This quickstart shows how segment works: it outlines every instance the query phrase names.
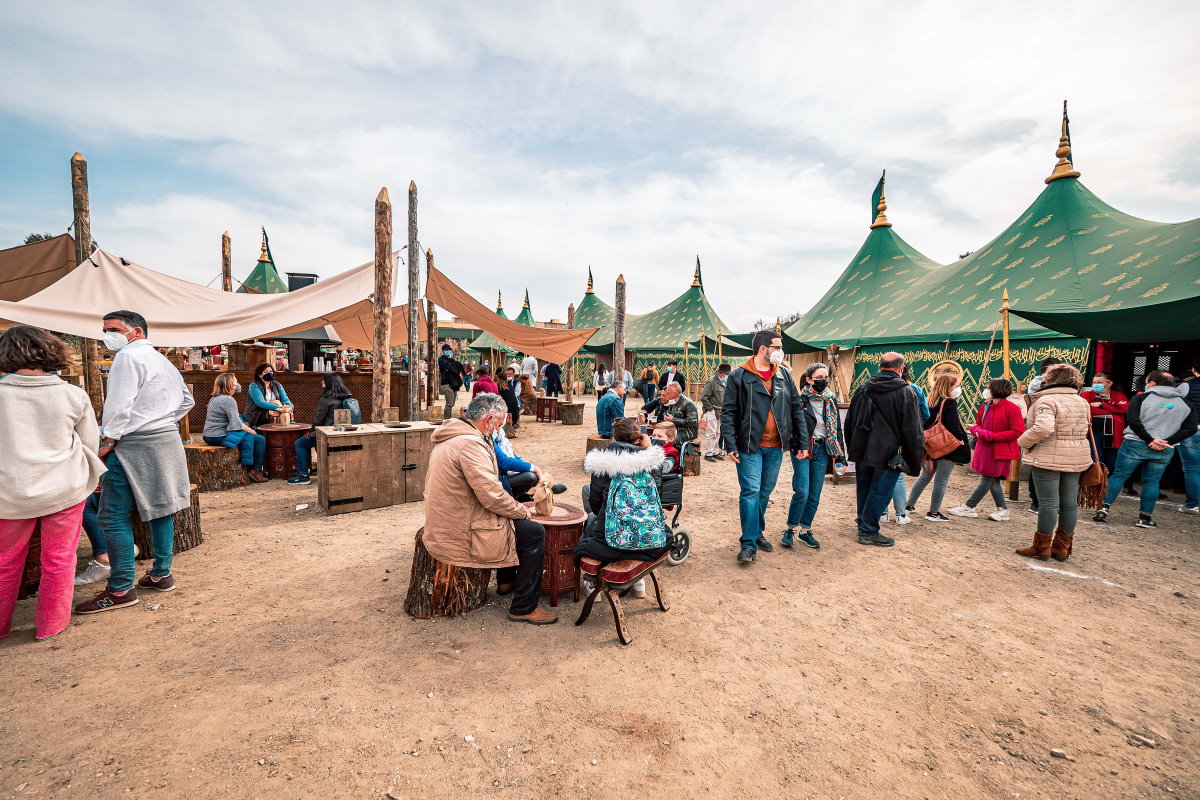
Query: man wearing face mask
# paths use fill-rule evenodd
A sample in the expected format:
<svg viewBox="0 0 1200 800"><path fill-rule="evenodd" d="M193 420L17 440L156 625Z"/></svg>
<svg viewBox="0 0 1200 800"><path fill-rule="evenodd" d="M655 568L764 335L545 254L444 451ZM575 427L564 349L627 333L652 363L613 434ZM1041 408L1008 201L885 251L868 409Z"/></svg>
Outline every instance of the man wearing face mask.
<svg viewBox="0 0 1200 800"><path fill-rule="evenodd" d="M679 442L688 442L694 440L698 434L699 416L697 407L691 399L682 395L680 383L671 382L656 399L644 405L641 410L647 414L648 421L653 423L664 422L672 422L678 430Z"/></svg>
<svg viewBox="0 0 1200 800"><path fill-rule="evenodd" d="M711 462L725 458L725 452L720 446L720 414L728 378L732 368L729 364L720 364L715 374L706 384L701 395L701 402L705 431L703 455L706 460Z"/></svg>
<svg viewBox="0 0 1200 800"><path fill-rule="evenodd" d="M661 393L669 384L673 382L678 384L682 393L686 394L687 384L686 378L678 369L678 362L674 359L667 361L667 368L664 370L659 379L659 389Z"/></svg>
<svg viewBox="0 0 1200 800"><path fill-rule="evenodd" d="M782 367L784 356L782 341L777 331L757 331L751 343L754 354L744 365L732 371L726 385L721 412L721 444L737 467L739 486L740 549L737 559L743 565L753 564L759 550L770 552L774 548L763 535L767 505L778 478L785 447L798 459L807 459L809 455L809 430L797 388L790 370Z"/></svg>
<svg viewBox="0 0 1200 800"><path fill-rule="evenodd" d="M529 519L532 510L509 495L500 481L493 437L503 427L508 410L504 400L497 395L484 392L471 399L462 418L445 421L433 434L424 494L437 501L425 503L424 547L439 562L467 568L495 569L499 595L513 594L508 617L513 621L542 625L557 623L557 616L541 607L538 601L545 549L545 531L542 525Z"/></svg>
<svg viewBox="0 0 1200 800"><path fill-rule="evenodd" d="M109 373L102 419L100 457L109 469L103 478L98 517L106 539L111 567L107 587L91 600L74 607L77 614L92 614L138 604L137 588L166 592L176 588L171 571L174 541L173 514L190 506L190 483L184 449L176 425L195 403L178 370L149 343L146 319L133 311L115 311L102 318L104 346L117 352ZM134 544L131 514L135 509L151 530L154 561L151 570L135 584Z"/></svg>

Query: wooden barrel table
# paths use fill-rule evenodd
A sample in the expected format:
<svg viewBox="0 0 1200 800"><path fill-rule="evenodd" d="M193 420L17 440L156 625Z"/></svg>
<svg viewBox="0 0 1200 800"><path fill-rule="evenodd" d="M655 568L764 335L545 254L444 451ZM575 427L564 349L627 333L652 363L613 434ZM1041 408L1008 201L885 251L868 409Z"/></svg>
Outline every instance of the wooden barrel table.
<svg viewBox="0 0 1200 800"><path fill-rule="evenodd" d="M542 593L550 595L550 606L557 607L559 594L565 591L573 591L575 603L579 601L579 569L575 566L572 555L587 518L586 513L577 506L556 502L553 512L547 516L532 514L530 519L543 525L545 529L545 552L541 588ZM526 506L532 510L533 502L525 502Z"/></svg>
<svg viewBox="0 0 1200 800"><path fill-rule="evenodd" d="M537 397L536 421L541 422L556 422L558 419L558 398Z"/></svg>
<svg viewBox="0 0 1200 800"><path fill-rule="evenodd" d="M292 423L287 425L269 424L259 426L256 430L266 438L266 454L264 468L270 478L286 478L295 471L295 442L313 427L308 424Z"/></svg>

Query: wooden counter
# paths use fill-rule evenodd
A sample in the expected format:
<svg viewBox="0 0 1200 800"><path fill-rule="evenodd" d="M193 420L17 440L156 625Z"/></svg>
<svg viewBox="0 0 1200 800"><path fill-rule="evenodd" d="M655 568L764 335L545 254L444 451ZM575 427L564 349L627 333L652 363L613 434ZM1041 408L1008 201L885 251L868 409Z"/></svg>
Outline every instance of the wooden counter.
<svg viewBox="0 0 1200 800"><path fill-rule="evenodd" d="M317 453L319 461L318 484L318 502L329 514L338 514L423 500L424 486L432 444L431 437L436 426L426 422L415 422L405 428L389 428L381 423L360 424L355 431L337 431L331 426L316 427Z"/></svg>
<svg viewBox="0 0 1200 800"><path fill-rule="evenodd" d="M293 420L299 423L312 423L323 387L325 372L292 372L276 371L276 379L283 387L295 408ZM221 372L214 370L186 370L181 373L185 383L191 387L196 404L187 417L194 436L199 442L207 411L207 404L212 395L213 382ZM336 373L343 381L353 396L359 401L365 422L371 419L372 376L370 372ZM408 404L407 372L392 372L391 377L391 406L406 409ZM243 388L243 392L235 397L239 408L244 414L248 401L248 390L253 378L253 371L233 371Z"/></svg>

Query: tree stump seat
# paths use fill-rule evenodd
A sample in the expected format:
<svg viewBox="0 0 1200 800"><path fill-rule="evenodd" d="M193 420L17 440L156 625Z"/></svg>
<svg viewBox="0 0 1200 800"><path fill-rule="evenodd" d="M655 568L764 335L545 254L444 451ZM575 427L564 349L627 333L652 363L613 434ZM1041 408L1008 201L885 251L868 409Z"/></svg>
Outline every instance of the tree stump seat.
<svg viewBox="0 0 1200 800"><path fill-rule="evenodd" d="M521 416L532 416L536 417L537 411L536 405L537 401L536 395L523 395L520 397L521 411Z"/></svg>
<svg viewBox="0 0 1200 800"><path fill-rule="evenodd" d="M492 570L459 567L439 562L429 554L423 543L423 526L416 535L409 587L404 606L406 612L417 619L461 616L484 605Z"/></svg>
<svg viewBox="0 0 1200 800"><path fill-rule="evenodd" d="M196 483L190 486L190 506L177 512L173 516L175 524L173 553L177 554L198 546L204 542L198 496L199 492ZM138 560L153 559L153 545L149 526L143 522L135 508L131 515L135 543L139 549Z"/></svg>
<svg viewBox="0 0 1200 800"><path fill-rule="evenodd" d="M219 445L215 446L201 443L192 443L184 446L190 478L200 492L219 491L245 485L249 482L240 460L239 450Z"/></svg>
<svg viewBox="0 0 1200 800"><path fill-rule="evenodd" d="M583 417L584 403L580 402L559 402L557 406L558 419L564 425L583 425Z"/></svg>

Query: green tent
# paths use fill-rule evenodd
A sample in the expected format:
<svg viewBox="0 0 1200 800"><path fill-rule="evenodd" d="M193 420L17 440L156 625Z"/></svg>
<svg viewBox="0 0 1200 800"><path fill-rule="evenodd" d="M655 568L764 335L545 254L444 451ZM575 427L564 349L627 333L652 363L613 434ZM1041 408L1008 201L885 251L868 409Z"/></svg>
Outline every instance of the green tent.
<svg viewBox="0 0 1200 800"><path fill-rule="evenodd" d="M285 282L281 279L270 255L265 230L264 228L261 254L257 263L248 277L237 290L236 292L265 294L284 293L289 291Z"/></svg>
<svg viewBox="0 0 1200 800"><path fill-rule="evenodd" d="M531 312L528 290L526 288L523 307L514 322L530 327L537 327L536 323Z"/></svg>
<svg viewBox="0 0 1200 800"><path fill-rule="evenodd" d="M499 342L495 337L488 333L484 332L467 347L496 362L503 357L516 355L516 351ZM503 309L501 294L498 291L497 306L494 312L503 318L508 319ZM493 368L498 365L494 362Z"/></svg>

